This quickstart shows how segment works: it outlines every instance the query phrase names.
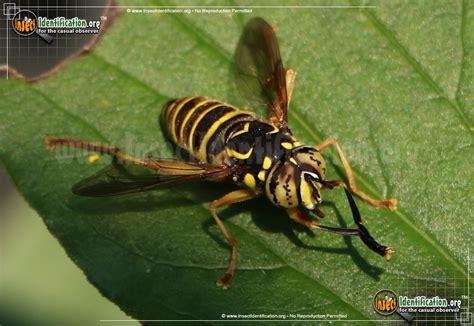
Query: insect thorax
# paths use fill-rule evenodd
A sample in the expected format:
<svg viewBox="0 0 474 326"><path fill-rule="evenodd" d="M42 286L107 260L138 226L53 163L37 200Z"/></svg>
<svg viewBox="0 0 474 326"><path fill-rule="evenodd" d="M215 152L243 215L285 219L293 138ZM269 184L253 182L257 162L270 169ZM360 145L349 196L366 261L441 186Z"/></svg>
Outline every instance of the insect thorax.
<svg viewBox="0 0 474 326"><path fill-rule="evenodd" d="M314 148L302 145L290 134L281 132L279 129L268 123L256 120L249 122L244 122L229 132L225 150L228 156L233 158L235 163L238 167L233 178L236 182L243 184L257 192L265 191L268 198L276 205L282 207L295 207L301 204L305 205L308 209L312 209L321 201L319 192L320 184L316 180L323 180L326 172L325 162L321 154Z"/></svg>

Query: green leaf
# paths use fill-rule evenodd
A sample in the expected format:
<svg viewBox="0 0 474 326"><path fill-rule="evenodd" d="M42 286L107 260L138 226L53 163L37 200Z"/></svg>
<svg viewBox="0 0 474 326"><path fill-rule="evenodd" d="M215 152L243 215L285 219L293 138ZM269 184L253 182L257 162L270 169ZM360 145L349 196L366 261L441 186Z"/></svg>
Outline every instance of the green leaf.
<svg viewBox="0 0 474 326"><path fill-rule="evenodd" d="M439 287L466 286L468 250L472 248L472 156L472 125L474 100L474 33L474 10L471 1L445 3L375 3L376 8L354 9L254 9L252 14L121 14L94 52L71 62L52 78L33 84L12 80L0 80L0 158L20 191L37 211L68 254L103 294L136 319L220 319L222 314L345 313L349 319L378 318L371 306L371 298L381 287L401 291L407 280L434 281ZM233 206L219 212L239 244L239 262L230 291L219 289L213 284L225 271L231 250L207 210L207 203L233 189L231 185L199 184L148 193L101 199L81 198L71 194L70 186L108 164L107 156L95 164L87 164L87 153L73 160L66 151L46 152L44 134L72 137L119 146L132 154L143 156L153 149L165 157L173 156L157 122L160 111L167 99L189 95L207 95L242 107L246 101L233 91L229 64L245 20L258 15L276 26L284 63L299 72L289 116L291 129L304 142L311 145L333 135L339 140L355 170L360 188L377 198L397 196L400 210L391 212L357 201L366 225L376 239L397 249L390 263L368 250L359 239L309 232L290 221L285 212L274 207L264 198ZM342 191L325 191L325 225L352 226L350 212ZM344 177L336 153L328 151L330 178ZM263 115L263 108L251 108ZM157 5L142 1L140 5Z"/></svg>

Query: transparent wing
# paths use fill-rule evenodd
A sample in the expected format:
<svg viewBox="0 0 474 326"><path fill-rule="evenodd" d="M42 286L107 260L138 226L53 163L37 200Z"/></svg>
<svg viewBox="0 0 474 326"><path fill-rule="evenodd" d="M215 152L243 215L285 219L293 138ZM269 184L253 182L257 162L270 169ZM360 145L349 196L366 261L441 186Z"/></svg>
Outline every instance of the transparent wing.
<svg viewBox="0 0 474 326"><path fill-rule="evenodd" d="M98 197L119 195L153 190L168 187L193 181L204 180L215 180L226 176L230 173L228 167L207 169L196 164L168 161L151 160L156 164L166 164L165 168L155 173L150 172L151 170L114 162L93 175L81 181L72 187L72 191L74 194L91 197Z"/></svg>
<svg viewBox="0 0 474 326"><path fill-rule="evenodd" d="M264 102L270 108L270 120L282 129L287 130L287 114L288 98L286 86L286 71L282 62L277 39L274 30L266 21L261 18L254 18L249 21L245 27L236 49L234 57L235 65L235 79L237 84L237 88L242 92L244 96L254 101Z"/></svg>

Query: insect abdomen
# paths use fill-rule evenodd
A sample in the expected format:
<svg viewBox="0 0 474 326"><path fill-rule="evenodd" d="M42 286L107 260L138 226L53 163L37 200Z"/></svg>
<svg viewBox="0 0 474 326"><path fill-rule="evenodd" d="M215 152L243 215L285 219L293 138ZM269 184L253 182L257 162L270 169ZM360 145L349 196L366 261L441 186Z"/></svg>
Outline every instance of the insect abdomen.
<svg viewBox="0 0 474 326"><path fill-rule="evenodd" d="M224 136L226 131L236 124L242 121L250 121L255 119L253 116L227 104L205 97L191 96L173 100L167 103L164 108L161 115L162 123L170 138L175 144L189 152L194 157L203 162L214 164L221 164L225 157L224 145L225 141Z"/></svg>

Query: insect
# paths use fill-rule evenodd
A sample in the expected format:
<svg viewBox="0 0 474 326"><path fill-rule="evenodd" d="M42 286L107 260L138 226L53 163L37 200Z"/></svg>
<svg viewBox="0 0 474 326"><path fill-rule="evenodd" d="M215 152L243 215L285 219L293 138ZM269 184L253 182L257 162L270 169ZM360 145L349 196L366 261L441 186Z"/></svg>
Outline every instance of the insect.
<svg viewBox="0 0 474 326"><path fill-rule="evenodd" d="M288 125L287 113L295 81L296 71L285 69L282 63L278 42L273 28L261 18L253 18L246 24L235 53L235 62L237 82L250 90L251 94L263 99L270 111L268 120L259 119L249 112L210 98L201 96L190 96L169 101L164 107L161 114L162 125L171 140L180 148L187 152L192 159L186 162L160 159L149 157L144 159L131 156L116 147L102 145L69 138L47 137L48 150L52 150L56 146L66 146L84 149L95 153L112 155L112 165L73 186L72 191L76 194L86 196L107 196L152 190L193 181L230 181L239 185L241 189L233 191L210 203L210 212L221 231L231 245L230 261L225 275L216 282L219 287L228 288L235 271L237 262L237 242L219 217L217 209L264 195L275 205L285 210L291 219L312 229L330 232L345 236L358 236L372 250L389 260L394 249L377 243L363 224L352 194L373 205L396 210L397 199L377 200L367 195L358 188L350 165L341 147L333 137L313 146L304 145L295 138ZM357 228L341 228L325 226L305 216L300 209L306 210L320 218L325 216L319 208L322 190L337 188L344 189ZM343 180L326 180L326 164L321 152L331 146L335 146L349 181L348 186ZM132 163L154 172L149 175L135 175L128 172L123 163Z"/></svg>

